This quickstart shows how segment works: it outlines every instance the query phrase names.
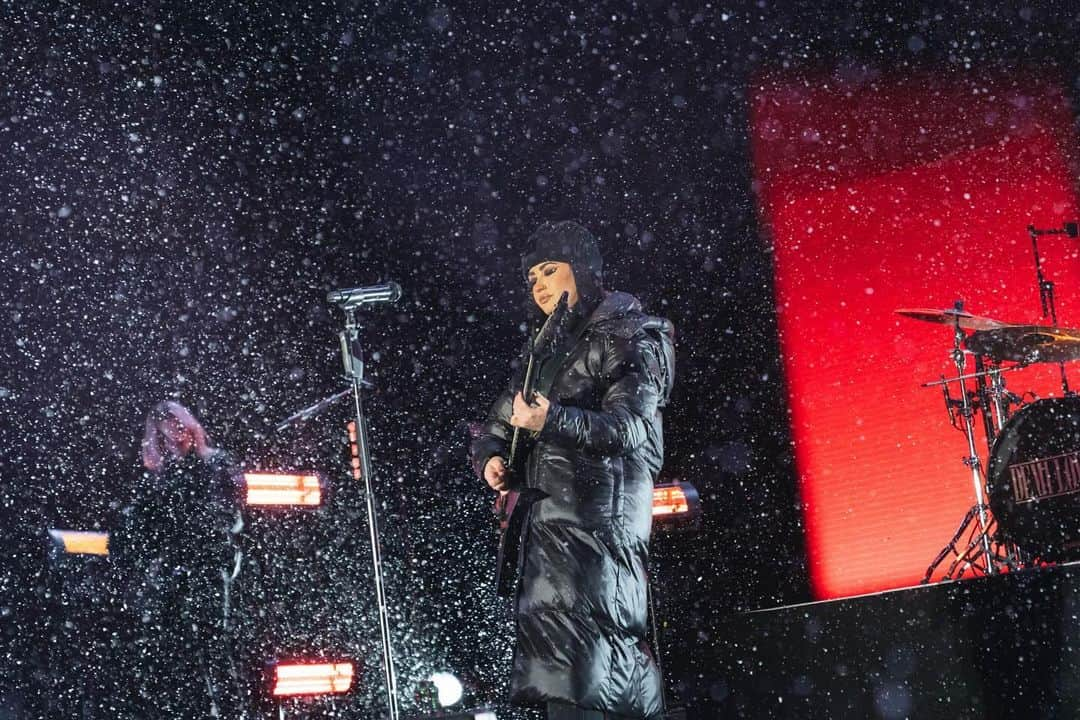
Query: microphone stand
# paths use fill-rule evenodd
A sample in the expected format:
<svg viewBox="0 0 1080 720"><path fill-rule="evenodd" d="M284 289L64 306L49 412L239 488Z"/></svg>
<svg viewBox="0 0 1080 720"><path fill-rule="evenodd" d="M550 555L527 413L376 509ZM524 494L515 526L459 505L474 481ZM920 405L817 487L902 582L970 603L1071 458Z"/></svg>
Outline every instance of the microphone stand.
<svg viewBox="0 0 1080 720"><path fill-rule="evenodd" d="M287 417L275 426L275 432L281 432L292 426L302 424L354 391L350 382L350 387L323 399ZM375 385L365 380L361 380L364 389L372 389Z"/></svg>
<svg viewBox="0 0 1080 720"><path fill-rule="evenodd" d="M360 335L361 328L356 319L356 312L361 303L344 304L343 309L346 317L345 328L339 335L341 342L342 356L347 379L351 382L356 420L356 431L361 473L363 478L367 515L369 528L374 580L381 641L382 660L387 697L389 720L399 720L396 678L391 641L391 629L383 578L382 563L375 498L372 480L372 469L366 420L363 410L364 370L364 365Z"/></svg>
<svg viewBox="0 0 1080 720"><path fill-rule="evenodd" d="M1045 278L1041 268L1041 260L1038 248L1037 240L1040 235L1066 235L1075 238L1079 235L1077 223L1065 223L1063 228L1047 229L1038 229L1033 225L1027 226L1032 242L1042 316L1045 320L1049 315L1053 328L1058 326L1055 303L1055 283ZM1069 387L1064 362L1059 362L1062 388L1064 395L1069 396L1073 394Z"/></svg>

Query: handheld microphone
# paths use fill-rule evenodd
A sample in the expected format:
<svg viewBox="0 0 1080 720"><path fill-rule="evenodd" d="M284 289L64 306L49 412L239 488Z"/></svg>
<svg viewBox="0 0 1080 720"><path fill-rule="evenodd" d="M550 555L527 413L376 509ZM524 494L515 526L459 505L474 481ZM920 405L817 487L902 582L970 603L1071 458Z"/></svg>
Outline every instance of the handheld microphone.
<svg viewBox="0 0 1080 720"><path fill-rule="evenodd" d="M402 297L402 291L401 286L392 281L384 284L365 286L331 291L327 295L327 301L349 307L371 304L386 303L395 303Z"/></svg>

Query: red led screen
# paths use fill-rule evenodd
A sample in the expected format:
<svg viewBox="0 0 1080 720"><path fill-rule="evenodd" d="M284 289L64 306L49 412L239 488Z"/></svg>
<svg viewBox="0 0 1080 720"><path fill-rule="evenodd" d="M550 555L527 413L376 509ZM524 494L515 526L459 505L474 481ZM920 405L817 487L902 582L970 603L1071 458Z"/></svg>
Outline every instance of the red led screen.
<svg viewBox="0 0 1080 720"><path fill-rule="evenodd" d="M762 216L774 252L777 311L814 596L825 599L916 584L976 499L972 476L962 461L967 449L963 434L950 426L940 390L919 388L950 370L951 329L896 316L896 308L948 308L961 298L967 311L1008 322L1042 324L1028 226L1057 227L1077 217L1077 202L1068 157L1072 116L1060 87L1028 78L901 79L762 77L753 97L753 152ZM1046 236L1039 241L1046 275L1056 281L1060 325L1080 327L1080 240ZM1010 391L1061 395L1056 366L1036 366L1009 375ZM980 450L985 462L986 444L980 433Z"/></svg>

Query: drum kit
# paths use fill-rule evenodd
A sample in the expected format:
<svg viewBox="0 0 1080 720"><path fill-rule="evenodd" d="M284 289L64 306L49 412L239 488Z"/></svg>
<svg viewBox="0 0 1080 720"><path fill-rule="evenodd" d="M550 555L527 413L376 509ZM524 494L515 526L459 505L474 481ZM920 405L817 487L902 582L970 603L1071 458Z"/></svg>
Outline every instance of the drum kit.
<svg viewBox="0 0 1080 720"><path fill-rule="evenodd" d="M1080 396L1070 390L1066 366L1080 359L1080 329L1059 328L1054 303L1054 283L1044 278L1038 252L1038 236L1052 234L1078 235L1076 223L1068 223L1061 229L1041 230L1029 225L1043 316L1051 321L1047 326L1003 322L965 312L960 301L951 309L899 309L898 315L953 328L953 345L950 355L956 370L955 375L922 385L941 388L951 424L966 435L968 455L962 459L973 479L975 502L951 540L934 559L921 582L926 583L949 557L953 559L940 579L958 579L966 573L988 575L1055 562L1080 559ZM1006 375L1037 364L1057 364L1060 369L1061 396L1039 399L1032 391L1018 395L1007 388ZM987 463L980 460L976 419L980 420L987 447Z"/></svg>

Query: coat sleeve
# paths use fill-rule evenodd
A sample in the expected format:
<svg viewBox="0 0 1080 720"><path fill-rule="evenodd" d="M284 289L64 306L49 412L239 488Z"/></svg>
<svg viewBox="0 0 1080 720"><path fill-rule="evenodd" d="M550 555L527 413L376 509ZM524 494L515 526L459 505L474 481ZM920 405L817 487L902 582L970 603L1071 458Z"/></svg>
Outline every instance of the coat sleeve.
<svg viewBox="0 0 1080 720"><path fill-rule="evenodd" d="M470 448L470 460L476 474L482 479L485 465L490 458L496 455L506 458L509 451L510 441L514 428L509 424L514 396L523 384L524 372L529 346L526 342L521 349L521 361L512 373L508 386L495 400L479 433L474 439Z"/></svg>
<svg viewBox="0 0 1080 720"><path fill-rule="evenodd" d="M472 465L478 476L482 478L484 468L488 460L495 455L506 456L509 446L509 441L514 428L508 423L512 410L513 390L507 389L502 392L491 407L486 420L479 435L473 440L470 453Z"/></svg>
<svg viewBox="0 0 1080 720"><path fill-rule="evenodd" d="M209 494L207 505L210 512L209 521L215 530L225 530L231 542L244 528L243 517L240 511L244 489L243 471L233 455L226 451L218 449L207 462L209 476L206 483Z"/></svg>
<svg viewBox="0 0 1080 720"><path fill-rule="evenodd" d="M593 410L551 402L544 426L540 433L539 440L574 448L600 456L620 456L636 450L646 439L647 421L655 415L660 397L660 379L656 370L657 342L643 332L628 338L612 335L606 335L601 370L605 387L600 410Z"/></svg>

